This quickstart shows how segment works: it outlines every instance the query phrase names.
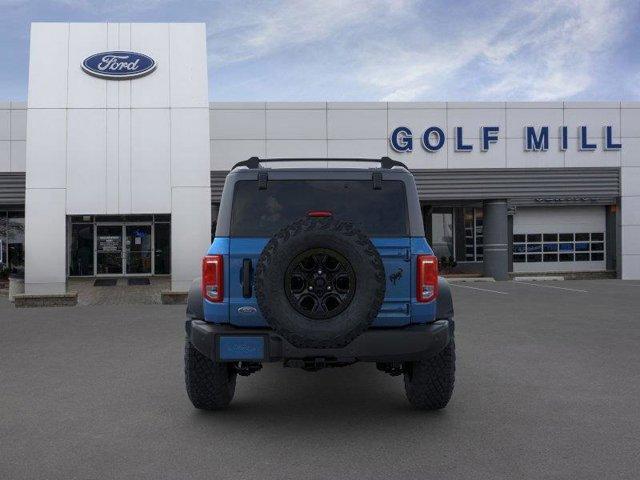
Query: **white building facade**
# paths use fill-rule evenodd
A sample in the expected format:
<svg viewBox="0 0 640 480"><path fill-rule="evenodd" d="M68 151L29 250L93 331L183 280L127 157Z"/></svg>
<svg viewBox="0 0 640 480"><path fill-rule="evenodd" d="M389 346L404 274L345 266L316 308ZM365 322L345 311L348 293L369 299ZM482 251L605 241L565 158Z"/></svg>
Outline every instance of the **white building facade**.
<svg viewBox="0 0 640 480"><path fill-rule="evenodd" d="M153 259L148 224L153 215L170 215L172 289L185 290L198 270L202 253L209 245L210 211L208 112L208 83L206 63L206 33L203 25L183 24L63 24L32 24L27 119L25 227L25 283L27 293L63 292L73 258L68 258L69 225L67 219L84 216L103 216L105 226L95 233L104 240L98 244L98 264L105 263L104 268L92 273L127 274L127 266L115 258L130 255L129 263L143 264L128 273L150 273L150 262L130 256L135 246L143 246L137 256ZM96 52L127 51L144 52L156 61L158 66L152 74L133 80L113 80L96 78L80 68L85 58ZM131 236L117 230L123 216L145 215ZM119 237L128 237L129 245L117 245Z"/></svg>
<svg viewBox="0 0 640 480"><path fill-rule="evenodd" d="M339 159L392 157L405 163L417 179L427 236L450 272L484 273L502 279L510 272L592 272L639 280L640 274L640 102L415 102L209 103L205 25L201 24L89 24L46 23L32 24L28 103L0 102L0 218L3 266L12 270L24 269L27 293L63 293L69 276L171 275L173 291L183 291L198 273L200 258L208 247L224 177L234 163L251 157ZM89 57L107 53L124 56L133 52L154 62L146 76L107 79L83 66ZM139 68L128 60L115 71Z"/></svg>

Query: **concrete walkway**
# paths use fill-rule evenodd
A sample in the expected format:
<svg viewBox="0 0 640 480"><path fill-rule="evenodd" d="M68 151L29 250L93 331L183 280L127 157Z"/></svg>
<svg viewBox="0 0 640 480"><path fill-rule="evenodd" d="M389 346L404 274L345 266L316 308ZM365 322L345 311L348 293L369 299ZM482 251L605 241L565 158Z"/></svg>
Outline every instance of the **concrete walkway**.
<svg viewBox="0 0 640 480"><path fill-rule="evenodd" d="M170 277L150 277L150 285L128 285L127 278L119 278L117 282L116 286L94 286L94 279L69 279L67 286L68 291L74 291L78 292L78 305L86 306L95 305L138 305L161 304L160 295L162 291L170 290L171 281Z"/></svg>

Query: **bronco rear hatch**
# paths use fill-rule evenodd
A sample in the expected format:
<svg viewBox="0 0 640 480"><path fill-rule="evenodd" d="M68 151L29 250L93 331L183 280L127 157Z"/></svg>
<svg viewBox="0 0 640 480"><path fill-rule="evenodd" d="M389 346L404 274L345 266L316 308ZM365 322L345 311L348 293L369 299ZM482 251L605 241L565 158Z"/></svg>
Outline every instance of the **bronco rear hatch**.
<svg viewBox="0 0 640 480"><path fill-rule="evenodd" d="M258 173L256 178L236 181L233 190L232 206L229 225L228 289L229 313L230 323L239 326L263 326L267 324L259 312L252 282L254 271L261 253L271 236L285 226L308 215L330 215L336 219L351 222L368 235L382 257L386 274L386 292L385 299L374 326L402 326L410 323L412 284L411 243L406 189L403 180L382 180L381 174L359 170L352 180L345 169L339 179L328 179L322 174L313 175L313 171L306 171L304 180L290 178L282 171L277 175Z"/></svg>

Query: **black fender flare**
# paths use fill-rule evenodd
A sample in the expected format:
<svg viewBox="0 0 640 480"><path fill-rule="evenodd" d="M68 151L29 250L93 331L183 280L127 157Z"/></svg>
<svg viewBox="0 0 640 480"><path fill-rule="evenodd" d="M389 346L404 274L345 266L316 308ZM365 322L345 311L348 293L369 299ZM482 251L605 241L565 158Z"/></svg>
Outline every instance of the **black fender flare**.
<svg viewBox="0 0 640 480"><path fill-rule="evenodd" d="M201 288L201 278L195 278L192 283L189 290L187 302L187 308L186 312L189 319L197 319L204 320L204 311L202 295Z"/></svg>
<svg viewBox="0 0 640 480"><path fill-rule="evenodd" d="M438 281L439 292L438 294L437 303L436 320L446 319L452 319L454 315L454 310L450 287L445 278L438 276Z"/></svg>

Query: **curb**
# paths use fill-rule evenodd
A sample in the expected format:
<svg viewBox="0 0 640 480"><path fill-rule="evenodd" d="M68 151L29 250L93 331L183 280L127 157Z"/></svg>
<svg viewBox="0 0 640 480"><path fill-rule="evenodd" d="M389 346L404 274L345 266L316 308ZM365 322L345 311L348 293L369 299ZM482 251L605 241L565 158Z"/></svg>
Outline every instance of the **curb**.
<svg viewBox="0 0 640 480"><path fill-rule="evenodd" d="M50 307L60 307L73 306L77 305L78 296L77 292L69 292L62 294L16 294L14 304L16 308Z"/></svg>
<svg viewBox="0 0 640 480"><path fill-rule="evenodd" d="M162 291L160 294L161 300L161 304L166 305L170 305L187 304L188 292L172 291Z"/></svg>
<svg viewBox="0 0 640 480"><path fill-rule="evenodd" d="M459 283L463 282L478 283L492 283L496 280L492 277L471 277L449 278L445 277L446 281L450 283Z"/></svg>
<svg viewBox="0 0 640 480"><path fill-rule="evenodd" d="M513 278L514 281L563 281L566 279L562 276L518 276Z"/></svg>

